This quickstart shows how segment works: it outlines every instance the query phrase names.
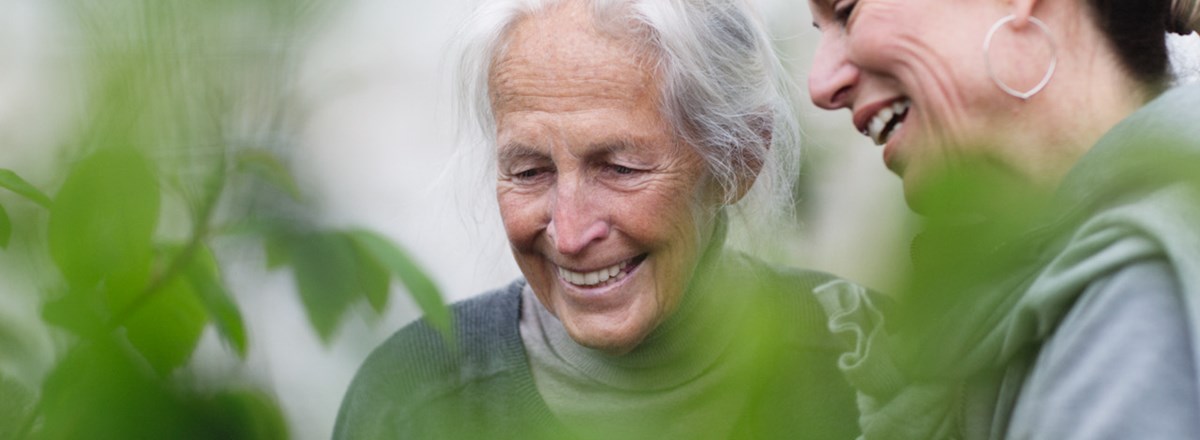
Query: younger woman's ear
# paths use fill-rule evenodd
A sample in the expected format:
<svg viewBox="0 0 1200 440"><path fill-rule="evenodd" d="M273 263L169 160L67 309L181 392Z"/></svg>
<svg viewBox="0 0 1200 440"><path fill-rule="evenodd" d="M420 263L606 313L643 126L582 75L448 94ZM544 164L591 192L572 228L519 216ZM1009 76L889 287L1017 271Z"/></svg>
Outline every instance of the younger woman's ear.
<svg viewBox="0 0 1200 440"><path fill-rule="evenodd" d="M1033 13L1034 8L1038 5L1039 0L1011 0L1012 15L1014 16L1013 25L1016 29L1022 29L1028 22Z"/></svg>

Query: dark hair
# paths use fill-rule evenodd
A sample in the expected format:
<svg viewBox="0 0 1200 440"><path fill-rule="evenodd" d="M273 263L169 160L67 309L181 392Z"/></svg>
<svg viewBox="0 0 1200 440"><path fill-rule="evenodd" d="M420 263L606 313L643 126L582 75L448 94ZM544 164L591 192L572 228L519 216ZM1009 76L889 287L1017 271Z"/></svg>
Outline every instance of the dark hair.
<svg viewBox="0 0 1200 440"><path fill-rule="evenodd" d="M1164 86L1170 79L1170 68L1166 40L1168 30L1168 22L1174 19L1170 17L1171 0L1089 0L1090 4L1100 29L1108 38L1124 67L1134 78L1152 86Z"/></svg>

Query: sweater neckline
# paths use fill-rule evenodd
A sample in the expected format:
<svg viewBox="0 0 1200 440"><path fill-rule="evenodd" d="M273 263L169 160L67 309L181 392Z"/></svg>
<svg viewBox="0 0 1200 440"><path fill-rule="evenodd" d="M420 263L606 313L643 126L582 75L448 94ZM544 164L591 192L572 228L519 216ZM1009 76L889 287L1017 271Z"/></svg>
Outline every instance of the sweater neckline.
<svg viewBox="0 0 1200 440"><path fill-rule="evenodd" d="M701 376L725 355L738 332L736 323L743 314L745 302L732 300L734 289L747 281L732 278L750 272L738 270L737 259L723 252L725 226L721 221L677 310L630 352L622 355L613 355L583 346L571 339L561 321L542 305L528 285L523 286L522 306L531 308L524 316L535 321L535 327L553 355L578 373L579 377L613 388L639 392L669 389L683 385Z"/></svg>

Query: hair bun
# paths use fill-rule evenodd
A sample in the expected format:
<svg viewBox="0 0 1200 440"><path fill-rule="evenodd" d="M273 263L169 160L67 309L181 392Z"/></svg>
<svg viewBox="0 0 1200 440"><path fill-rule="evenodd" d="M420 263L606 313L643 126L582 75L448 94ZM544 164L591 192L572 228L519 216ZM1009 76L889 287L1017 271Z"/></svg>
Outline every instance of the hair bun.
<svg viewBox="0 0 1200 440"><path fill-rule="evenodd" d="M1167 31L1181 35L1187 35L1200 30L1200 0L1171 0L1171 8L1167 19L1166 28Z"/></svg>

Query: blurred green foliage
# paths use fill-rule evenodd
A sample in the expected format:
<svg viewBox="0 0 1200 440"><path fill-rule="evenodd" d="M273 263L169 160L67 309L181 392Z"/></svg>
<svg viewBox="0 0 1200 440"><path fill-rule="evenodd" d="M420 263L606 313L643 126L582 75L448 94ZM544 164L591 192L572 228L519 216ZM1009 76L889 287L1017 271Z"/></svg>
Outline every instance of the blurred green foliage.
<svg viewBox="0 0 1200 440"><path fill-rule="evenodd" d="M449 316L437 288L406 252L380 234L358 229L343 231L320 227L282 156L289 144L288 82L303 33L326 5L318 0L193 1L189 0L60 0L56 5L77 34L78 51L71 53L84 100L80 125L67 138L60 184L50 197L13 170L0 169L0 187L45 210L15 220L0 205L0 246L35 261L53 265L29 275L42 287L42 321L56 329L59 357L41 384L27 383L0 372L0 438L73 439L179 438L272 439L288 437L284 416L271 394L251 387L185 383L181 379L206 327L211 324L234 356L245 359L251 344L246 321L221 272L219 243L257 241L264 247L268 269L290 266L302 304L316 333L328 344L354 302L365 301L378 313L386 310L392 278L399 279L438 328L449 330ZM20 337L0 334L1 341Z"/></svg>

